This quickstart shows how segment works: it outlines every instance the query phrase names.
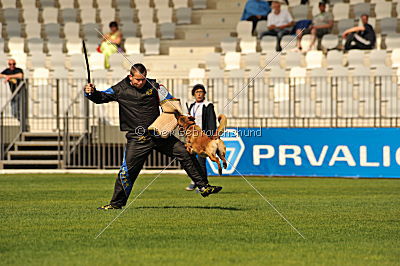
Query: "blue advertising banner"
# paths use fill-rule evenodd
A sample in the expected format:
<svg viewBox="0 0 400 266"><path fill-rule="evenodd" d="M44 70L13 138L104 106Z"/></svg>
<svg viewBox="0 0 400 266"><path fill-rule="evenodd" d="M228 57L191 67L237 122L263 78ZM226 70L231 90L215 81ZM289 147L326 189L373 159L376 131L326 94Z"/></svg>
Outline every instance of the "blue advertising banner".
<svg viewBox="0 0 400 266"><path fill-rule="evenodd" d="M400 129L396 128L311 128L305 129L295 128L232 128L227 130L221 138L227 147L227 154L228 168L223 170L223 174L232 175L283 176L308 176L331 177L363 177L400 178ZM217 166L208 159L208 171L210 175L218 175Z"/></svg>

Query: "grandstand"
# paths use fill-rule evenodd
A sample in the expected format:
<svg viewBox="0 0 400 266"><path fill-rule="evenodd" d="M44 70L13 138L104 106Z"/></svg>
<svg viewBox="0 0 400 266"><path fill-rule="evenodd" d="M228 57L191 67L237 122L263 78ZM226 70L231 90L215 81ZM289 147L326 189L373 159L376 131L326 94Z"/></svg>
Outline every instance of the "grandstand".
<svg viewBox="0 0 400 266"><path fill-rule="evenodd" d="M0 168L40 167L71 168L106 168L119 167L124 140L123 134L118 132L118 104L95 106L86 102L80 93L86 77L81 38L86 39L93 79L98 89L105 89L126 75L132 63L141 62L149 68L149 76L168 86L174 96L182 100L183 105L191 99L190 87L199 81L207 85L209 100L215 103L218 112L228 115L229 126L270 127L395 127L399 125L400 111L399 69L400 61L400 36L398 22L400 3L396 1L372 0L330 1L329 9L333 14L335 22L332 33L324 36L321 42L322 50L314 50L304 54L291 51L295 44L294 36L285 36L282 42L283 52L276 57L274 37L266 36L261 40L251 35L251 22L239 20L246 0L25 0L1 0L0 18L2 31L0 63L5 65L8 57L16 59L17 65L25 71L26 85L19 88L23 93L21 108L25 115L18 121L11 113L11 95L5 82L0 85L1 122L1 148ZM377 32L377 47L370 51L354 50L344 53L334 49L342 41L340 35L344 30L357 24L361 13L370 14L370 23ZM129 61L119 54L110 56L111 70L104 69L104 56L96 51L101 37L95 29L104 32L111 20L119 21L124 37L123 47ZM300 5L300 0L290 1L288 8L296 20L310 18L318 11L316 0L310 0L308 5ZM169 161L165 158L158 159L155 153L147 163L147 167L158 168ZM261 31L266 24L259 22L256 31ZM302 40L304 47L310 40L307 34Z"/></svg>

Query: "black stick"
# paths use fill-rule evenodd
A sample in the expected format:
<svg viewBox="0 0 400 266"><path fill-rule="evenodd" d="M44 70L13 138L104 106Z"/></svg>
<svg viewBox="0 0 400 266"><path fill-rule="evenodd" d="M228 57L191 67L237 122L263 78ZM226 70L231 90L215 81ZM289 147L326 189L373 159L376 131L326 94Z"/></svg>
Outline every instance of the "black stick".
<svg viewBox="0 0 400 266"><path fill-rule="evenodd" d="M87 79L88 84L92 83L91 82L90 74L89 63L88 58L87 51L86 47L85 42L86 41L82 40L83 50L85 58L87 73L88 78Z"/></svg>

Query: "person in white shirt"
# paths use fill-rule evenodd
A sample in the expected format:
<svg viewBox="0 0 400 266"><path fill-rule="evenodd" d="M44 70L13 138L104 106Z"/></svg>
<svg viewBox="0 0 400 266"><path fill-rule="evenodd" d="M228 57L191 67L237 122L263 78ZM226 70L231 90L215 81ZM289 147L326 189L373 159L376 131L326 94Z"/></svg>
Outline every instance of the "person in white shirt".
<svg viewBox="0 0 400 266"><path fill-rule="evenodd" d="M206 135L211 136L213 135L217 127L216 124L216 117L213 104L205 100L206 90L203 84L196 84L192 90L192 94L195 98L195 102L191 104L188 111L190 115L195 118L195 122L203 131ZM197 155L197 160L198 160L204 175L207 176L206 159ZM188 191L194 190L195 185L193 182L185 189Z"/></svg>
<svg viewBox="0 0 400 266"><path fill-rule="evenodd" d="M263 32L260 34L260 38L267 35L274 36L278 37L277 38L276 51L281 51L282 49L280 44L281 40L284 35L290 35L291 31L294 24L294 21L290 13L286 10L281 10L281 3L277 1L273 1L271 6L273 11L269 13L267 20L267 27L268 31Z"/></svg>

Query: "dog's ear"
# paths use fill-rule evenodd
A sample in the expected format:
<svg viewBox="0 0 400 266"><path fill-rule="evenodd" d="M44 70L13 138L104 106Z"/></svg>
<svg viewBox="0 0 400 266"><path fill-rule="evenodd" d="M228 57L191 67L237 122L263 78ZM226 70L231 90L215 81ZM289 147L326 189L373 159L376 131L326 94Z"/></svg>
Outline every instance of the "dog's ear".
<svg viewBox="0 0 400 266"><path fill-rule="evenodd" d="M188 119L191 121L195 121L195 117L191 116L188 116Z"/></svg>

